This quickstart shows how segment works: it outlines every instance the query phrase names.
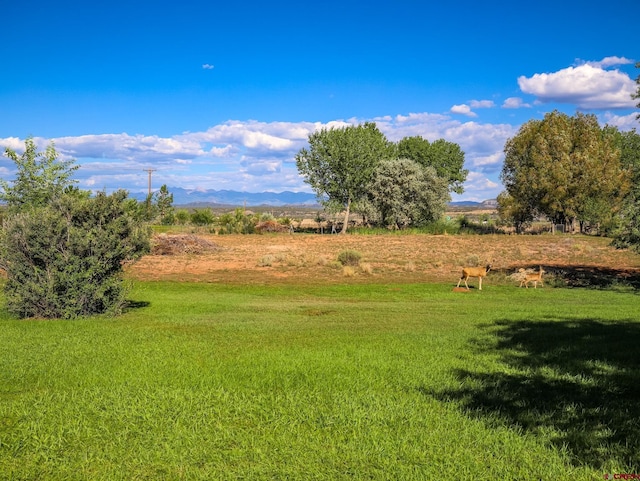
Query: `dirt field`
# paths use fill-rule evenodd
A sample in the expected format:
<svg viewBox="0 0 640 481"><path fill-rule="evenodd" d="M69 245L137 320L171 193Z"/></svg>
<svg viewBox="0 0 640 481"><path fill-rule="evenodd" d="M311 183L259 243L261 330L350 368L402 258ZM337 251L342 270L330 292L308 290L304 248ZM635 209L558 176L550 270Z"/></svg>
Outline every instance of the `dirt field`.
<svg viewBox="0 0 640 481"><path fill-rule="evenodd" d="M494 282L509 282L507 276L520 268L536 268L542 264L549 275L576 284L609 284L622 281L640 288L640 256L629 251L617 250L609 246L610 240L596 237L552 235L526 236L490 235L449 236L419 235L359 235L270 234L266 235L198 235L198 241L208 241L209 249L192 248L185 253L171 253L167 255L148 255L126 269L133 279L241 283L284 283L299 284L359 282L391 283L398 282L457 282L462 265L493 265L492 277ZM355 250L362 255L360 268L346 269L337 262L338 253L348 249ZM169 234L166 238L156 237L156 244L174 240Z"/></svg>

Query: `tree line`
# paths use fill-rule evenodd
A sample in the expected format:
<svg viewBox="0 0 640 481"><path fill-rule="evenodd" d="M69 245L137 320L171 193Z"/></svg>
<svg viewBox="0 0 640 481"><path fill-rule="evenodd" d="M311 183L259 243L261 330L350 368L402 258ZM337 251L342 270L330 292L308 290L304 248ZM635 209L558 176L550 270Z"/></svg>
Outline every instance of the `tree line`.
<svg viewBox="0 0 640 481"><path fill-rule="evenodd" d="M424 225L441 217L450 199L450 192L462 192L462 185L468 173L464 167L464 153L457 144L440 139L432 143L421 137L406 137L396 143L390 142L374 123L368 122L360 125L341 128L322 129L311 134L308 139L308 145L296 154L296 164L300 173L315 192L320 203L330 212L345 212L342 233L346 232L350 213L356 212L362 215L367 224L401 228Z"/></svg>

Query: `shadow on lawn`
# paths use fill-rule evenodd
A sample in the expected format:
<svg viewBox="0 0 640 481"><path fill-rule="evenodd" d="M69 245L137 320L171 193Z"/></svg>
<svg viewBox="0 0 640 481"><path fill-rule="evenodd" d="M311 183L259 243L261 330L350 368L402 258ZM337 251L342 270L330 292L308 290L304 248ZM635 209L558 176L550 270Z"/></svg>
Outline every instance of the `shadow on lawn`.
<svg viewBox="0 0 640 481"><path fill-rule="evenodd" d="M127 300L124 307L123 311L127 312L131 310L144 308L150 306L151 303L147 301L141 301Z"/></svg>
<svg viewBox="0 0 640 481"><path fill-rule="evenodd" d="M615 322L596 319L517 321L504 320L486 327L488 336L474 341L474 348L483 353L494 351L505 366L501 371L482 372L478 370L461 370L457 372L461 388L427 393L440 400L456 402L473 415L492 421L504 422L532 433L546 433L557 445L566 449L575 464L601 468L607 461L615 460L636 472L640 470L640 361L638 345L640 341L640 325L632 320Z"/></svg>
<svg viewBox="0 0 640 481"><path fill-rule="evenodd" d="M560 287L591 288L592 289L614 289L619 288L626 289L630 288L636 291L640 291L640 270L635 268L621 269L584 265L558 265L548 266L544 265L543 268L545 272L544 281L545 285ZM537 272L540 264L529 264L525 265L520 265L518 268L531 269ZM513 273L513 269L495 269L495 272L501 272L506 276Z"/></svg>

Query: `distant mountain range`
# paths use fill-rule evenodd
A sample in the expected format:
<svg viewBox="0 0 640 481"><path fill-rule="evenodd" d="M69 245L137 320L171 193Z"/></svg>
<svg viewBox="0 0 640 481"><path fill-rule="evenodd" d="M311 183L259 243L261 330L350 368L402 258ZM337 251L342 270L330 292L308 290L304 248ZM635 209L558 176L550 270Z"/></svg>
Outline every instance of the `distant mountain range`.
<svg viewBox="0 0 640 481"><path fill-rule="evenodd" d="M253 193L228 190L197 190L174 187L168 187L169 192L173 195L173 203L177 206L202 205L249 206L277 206L294 205L314 207L319 205L315 194L310 193L286 191L277 193L273 192L267 192ZM495 207L495 199L482 202L465 201L449 203L453 207L485 207L490 208ZM147 195L143 192L129 194L138 200L145 200Z"/></svg>
<svg viewBox="0 0 640 481"><path fill-rule="evenodd" d="M174 205L192 205L196 204L201 205L208 204L238 206L258 206L262 205L275 206L293 205L312 206L318 206L316 194L285 191L280 193L268 192L254 193L233 191L229 190L195 190L173 187L168 187L169 192L173 195L173 201ZM139 200L145 200L147 195L143 192L131 193L130 196Z"/></svg>

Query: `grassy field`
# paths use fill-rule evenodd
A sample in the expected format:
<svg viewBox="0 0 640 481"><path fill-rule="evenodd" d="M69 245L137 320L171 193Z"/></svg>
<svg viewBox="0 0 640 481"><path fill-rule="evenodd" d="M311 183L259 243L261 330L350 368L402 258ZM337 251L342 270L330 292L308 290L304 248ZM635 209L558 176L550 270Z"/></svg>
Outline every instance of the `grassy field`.
<svg viewBox="0 0 640 481"><path fill-rule="evenodd" d="M0 312L0 478L12 480L268 480L413 479L596 480L607 474L640 472L640 380L638 295L636 289L551 288L521 290L511 285L485 282L483 291L452 293L451 283L351 283L346 280L336 284L284 285L135 281L130 308L122 317L63 321L15 320Z"/></svg>

